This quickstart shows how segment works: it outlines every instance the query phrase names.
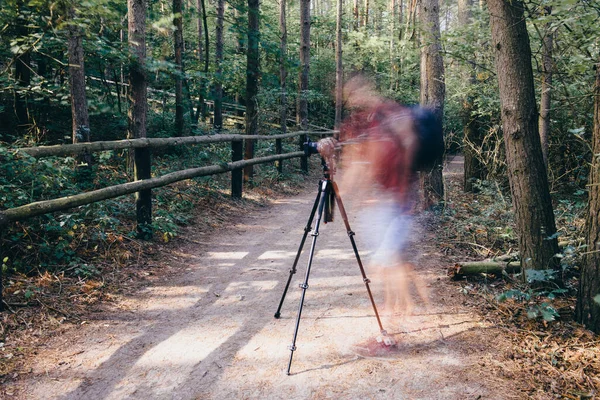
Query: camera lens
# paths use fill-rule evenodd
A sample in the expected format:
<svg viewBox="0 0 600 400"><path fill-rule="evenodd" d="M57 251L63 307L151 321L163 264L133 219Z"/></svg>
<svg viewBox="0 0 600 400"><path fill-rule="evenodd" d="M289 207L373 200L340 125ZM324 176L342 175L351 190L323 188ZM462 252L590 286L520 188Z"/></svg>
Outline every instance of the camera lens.
<svg viewBox="0 0 600 400"><path fill-rule="evenodd" d="M303 150L305 154L305 155L309 156L313 154L317 154L318 153L317 142L311 142L310 140L304 143L303 144Z"/></svg>

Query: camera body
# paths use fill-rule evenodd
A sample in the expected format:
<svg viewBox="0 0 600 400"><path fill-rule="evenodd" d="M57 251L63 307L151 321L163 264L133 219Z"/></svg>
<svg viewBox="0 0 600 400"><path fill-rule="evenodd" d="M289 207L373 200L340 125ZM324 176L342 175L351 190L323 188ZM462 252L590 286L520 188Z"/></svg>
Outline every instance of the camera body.
<svg viewBox="0 0 600 400"><path fill-rule="evenodd" d="M312 154L316 154L319 152L318 149L318 142L312 142L309 138L306 143L305 141L303 144L303 150L306 156L311 156Z"/></svg>

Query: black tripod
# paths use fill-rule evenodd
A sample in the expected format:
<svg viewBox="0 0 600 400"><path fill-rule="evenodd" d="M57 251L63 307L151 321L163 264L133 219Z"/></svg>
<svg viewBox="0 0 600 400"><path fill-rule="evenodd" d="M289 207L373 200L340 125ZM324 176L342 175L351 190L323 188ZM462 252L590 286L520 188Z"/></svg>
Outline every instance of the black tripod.
<svg viewBox="0 0 600 400"><path fill-rule="evenodd" d="M367 277L357 249L354 237L355 233L351 230L343 204L338 194L338 189L337 185L330 177L326 163L323 160L324 178L320 180L317 195L296 256L292 267L276 313L275 312L274 318L280 318L280 312L291 281L293 276L297 271L296 267L305 243L306 239L310 231L312 242L304 282L299 285L302 291L293 337L292 345L289 347L291 351L287 371L287 375L289 375L297 337L302 310L309 278L315 248L316 240L319 234L319 227L323 216L325 215L325 222L331 222L333 202L333 198L338 207L343 220L368 293L382 335L386 337L387 333L383 328L369 285L370 281ZM314 230L311 231L311 226L316 213L317 218Z"/></svg>

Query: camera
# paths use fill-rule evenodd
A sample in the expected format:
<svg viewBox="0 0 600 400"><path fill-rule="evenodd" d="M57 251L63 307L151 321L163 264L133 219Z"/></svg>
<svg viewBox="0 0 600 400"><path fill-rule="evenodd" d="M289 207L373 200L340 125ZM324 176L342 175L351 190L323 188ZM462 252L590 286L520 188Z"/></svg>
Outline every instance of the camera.
<svg viewBox="0 0 600 400"><path fill-rule="evenodd" d="M317 154L318 152L318 142L313 142L309 139L308 138L307 142L303 143L303 150L306 156L310 156L313 154Z"/></svg>

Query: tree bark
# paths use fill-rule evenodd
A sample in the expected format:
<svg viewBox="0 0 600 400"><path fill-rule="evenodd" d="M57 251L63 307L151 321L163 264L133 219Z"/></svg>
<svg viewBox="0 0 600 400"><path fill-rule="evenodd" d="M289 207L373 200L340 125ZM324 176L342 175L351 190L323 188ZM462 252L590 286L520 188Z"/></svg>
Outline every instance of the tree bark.
<svg viewBox="0 0 600 400"><path fill-rule="evenodd" d="M31 77L31 53L29 49L24 52L16 55L14 75L18 86L24 89L30 87ZM29 127L29 114L27 96L18 92L15 95L15 112L17 119L17 130L21 138L25 135ZM28 35L27 26L27 21L23 18L22 14L25 10L24 1L18 0L16 3L17 16L16 25L16 30L17 36L22 37Z"/></svg>
<svg viewBox="0 0 600 400"><path fill-rule="evenodd" d="M206 76L208 75L209 67L209 40L207 18L207 14L205 4L205 0L198 0L199 7L201 8L201 18L199 15L199 19L202 18L202 25L204 29L204 57L200 57L200 61L204 60L204 76L200 78L200 91L197 110L196 111L195 121L198 122L200 116L205 117L206 112L205 107L204 100L206 96ZM201 41L201 38L198 39Z"/></svg>
<svg viewBox="0 0 600 400"><path fill-rule="evenodd" d="M420 82L421 88L420 101L421 105L433 109L438 120L443 121L445 93L444 68L441 52L439 15L439 0L421 0L419 14L422 27L421 46L421 77ZM442 172L442 157L439 158L429 172L420 172L420 185L422 196L421 206L425 209L443 200L444 190Z"/></svg>
<svg viewBox="0 0 600 400"><path fill-rule="evenodd" d="M481 154L483 143L481 128L476 112L474 99L470 92L475 88L476 83L474 63L475 54L468 54L469 59L461 74L463 78L467 83L467 94L463 97L462 102L461 118L463 122L463 144L462 149L464 157L463 190L466 192L473 192L477 189L474 184L476 180L482 180L486 178L485 168L481 160ZM466 27L472 22L472 16L473 0L458 0L458 18L459 26Z"/></svg>
<svg viewBox="0 0 600 400"><path fill-rule="evenodd" d="M203 39L204 31L203 33L204 28L203 17L204 14L203 9L203 4L202 0L197 0L196 5L197 11L196 9L197 15L197 24L198 44L197 42L198 60L199 64L202 64L204 57L203 52L204 48Z"/></svg>
<svg viewBox="0 0 600 400"><path fill-rule="evenodd" d="M552 205L539 137L530 45L524 15L524 6L520 0L488 0L491 24L492 44L495 51L496 65L500 94L503 136L505 141L508 175L513 201L523 271L530 269L555 269L558 265L556 255L559 251L556 236L556 229ZM522 277L526 279L526 272Z"/></svg>
<svg viewBox="0 0 600 400"><path fill-rule="evenodd" d="M300 64L299 87L297 109L297 122L301 130L307 130L308 126L308 98L310 59L310 25L311 21L310 10L310 0L300 0L300 31L301 35L300 42ZM308 172L308 161L307 157L301 157L301 171ZM306 141L306 137L300 137L299 142L300 149L302 149L302 144Z"/></svg>
<svg viewBox="0 0 600 400"><path fill-rule="evenodd" d="M248 0L248 33L246 94L246 135L257 135L258 131L258 108L257 99L260 71L259 58L260 60L259 48L260 34L259 27L260 15L260 0ZM254 140L246 140L245 145L245 159L252 159L254 156ZM244 180L247 182L252 180L253 176L253 165L248 165L244 170Z"/></svg>
<svg viewBox="0 0 600 400"><path fill-rule="evenodd" d="M147 101L147 82L145 65L146 61L146 51L145 34L146 12L147 5L146 0L128 0L128 34L129 46L132 57L129 73L130 94L129 125L128 138L146 138ZM144 189L136 193L137 230L139 238L148 239L152 237L151 189ZM134 150L134 179L137 181L151 178L151 165L150 150L146 148Z"/></svg>
<svg viewBox="0 0 600 400"><path fill-rule="evenodd" d="M287 110L288 106L287 95L287 77L288 73L287 68L287 29L286 0L280 0L279 20L280 38L280 101L280 124L282 133L286 133L287 129ZM282 154L282 143L281 139L276 139L276 154ZM276 165L279 173L283 173L283 166L282 161L278 161Z"/></svg>
<svg viewBox="0 0 600 400"><path fill-rule="evenodd" d="M72 7L69 11L68 46L69 78L71 99L72 129L72 143L85 142L90 142L90 135L89 118L86 91L84 59L84 54L81 30L74 20L76 16L76 10ZM78 164L82 164L89 167L92 163L92 158L91 154L83 154L78 157Z"/></svg>
<svg viewBox="0 0 600 400"><path fill-rule="evenodd" d="M547 170L548 168L548 158L550 127L550 114L552 94L553 62L553 34L551 24L547 23L543 38L542 61L542 65L540 109L539 122L540 137L544 162ZM546 7L544 12L551 14L551 7Z"/></svg>
<svg viewBox="0 0 600 400"><path fill-rule="evenodd" d="M174 50L176 70L174 75L175 81L175 120L176 136L184 136L184 131L185 127L184 116L183 75L183 21L183 0L173 0L172 5L172 9L174 16L173 22L174 28Z"/></svg>
<svg viewBox="0 0 600 400"><path fill-rule="evenodd" d="M357 0L353 0L353 6L352 10L353 18L353 26L355 31L359 31L358 30L360 26L360 20L359 5L359 1Z"/></svg>
<svg viewBox="0 0 600 400"><path fill-rule="evenodd" d="M584 258L580 280L576 311L576 318L578 322L583 323L588 329L600 334L600 305L598 296L600 292L600 57L596 66L596 76L594 90L594 123L592 139L592 160L590 168L588 186L589 191L588 198L588 211L586 223L586 232L588 253Z"/></svg>
<svg viewBox="0 0 600 400"><path fill-rule="evenodd" d="M222 74L223 50L223 32L224 18L225 0L217 0L217 7L216 29L215 42L215 69L214 98L213 125L214 129L218 131L222 128L223 121L222 110L223 97Z"/></svg>
<svg viewBox="0 0 600 400"><path fill-rule="evenodd" d="M343 51L342 32L343 0L337 0L336 30L336 74L335 97L335 113L334 126L335 130L339 130L341 124L342 118L343 92L343 64L342 59Z"/></svg>
<svg viewBox="0 0 600 400"><path fill-rule="evenodd" d="M389 58L390 60L389 83L389 90L392 91L395 85L396 78L396 74L398 69L396 63L396 31L397 19L398 5L397 0L389 0L389 6L390 18L388 18L388 22L390 31Z"/></svg>

